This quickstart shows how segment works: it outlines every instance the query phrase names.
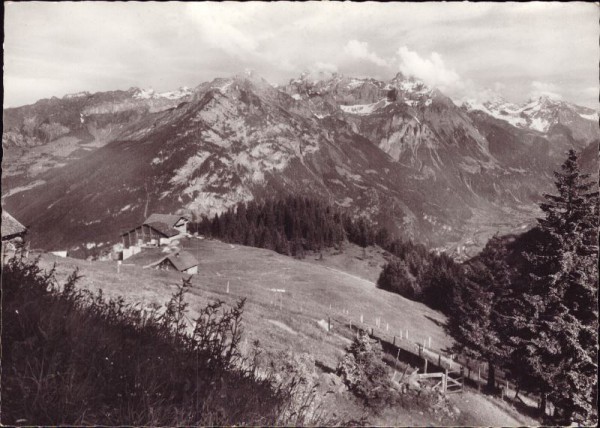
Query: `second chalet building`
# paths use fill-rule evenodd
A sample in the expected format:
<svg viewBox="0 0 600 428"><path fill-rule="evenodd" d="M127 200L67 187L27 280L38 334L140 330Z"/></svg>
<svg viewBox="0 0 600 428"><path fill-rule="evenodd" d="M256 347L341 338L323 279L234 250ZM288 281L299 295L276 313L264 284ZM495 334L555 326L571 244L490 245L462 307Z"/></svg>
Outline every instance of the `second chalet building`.
<svg viewBox="0 0 600 428"><path fill-rule="evenodd" d="M7 212L2 209L1 219L2 263L9 257L15 254L19 249L25 245L25 236L28 229L24 226Z"/></svg>
<svg viewBox="0 0 600 428"><path fill-rule="evenodd" d="M184 216L179 215L161 214L151 214L142 224L122 234L121 233L122 243L124 248L147 246L153 246L168 245L173 241L186 235L189 219Z"/></svg>

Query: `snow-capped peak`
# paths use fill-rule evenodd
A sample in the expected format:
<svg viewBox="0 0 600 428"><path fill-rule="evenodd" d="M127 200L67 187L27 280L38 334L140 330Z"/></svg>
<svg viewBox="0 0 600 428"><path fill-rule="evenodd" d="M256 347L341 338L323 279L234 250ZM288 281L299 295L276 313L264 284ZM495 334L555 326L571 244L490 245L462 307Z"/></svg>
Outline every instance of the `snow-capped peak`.
<svg viewBox="0 0 600 428"><path fill-rule="evenodd" d="M166 92L158 94L159 96L160 97L170 99L177 99L182 98L186 96L191 95L192 91L190 88L183 86L174 91Z"/></svg>
<svg viewBox="0 0 600 428"><path fill-rule="evenodd" d="M129 90L133 92L133 98L138 99L158 99L163 98L172 100L182 98L188 96L193 92L190 88L184 86L174 91L170 91L161 93L156 93L154 89L150 88L146 89L133 88Z"/></svg>
<svg viewBox="0 0 600 428"><path fill-rule="evenodd" d="M84 91L75 93L69 94L67 94L63 96L63 99L69 99L78 98L91 95L89 94L91 93L87 91Z"/></svg>
<svg viewBox="0 0 600 428"><path fill-rule="evenodd" d="M155 98L157 94L156 95L155 91L151 88L147 89L137 89L134 94L132 98L141 99L148 99Z"/></svg>
<svg viewBox="0 0 600 428"><path fill-rule="evenodd" d="M560 97L549 94L544 94L538 97L532 98L521 104L515 104L507 101L498 96L487 99L483 101L474 99L464 99L461 106L471 111L476 110L484 112L491 116L505 121L516 127L533 130L544 133L548 131L553 124L558 123L561 115L568 114L571 116L578 116L587 120L598 120L598 113L591 109L575 105L562 100Z"/></svg>

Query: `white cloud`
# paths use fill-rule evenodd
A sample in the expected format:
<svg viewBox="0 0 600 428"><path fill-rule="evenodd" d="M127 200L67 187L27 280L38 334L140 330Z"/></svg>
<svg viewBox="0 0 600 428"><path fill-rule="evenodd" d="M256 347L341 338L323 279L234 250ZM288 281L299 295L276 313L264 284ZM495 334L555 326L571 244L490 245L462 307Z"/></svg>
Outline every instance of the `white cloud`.
<svg viewBox="0 0 600 428"><path fill-rule="evenodd" d="M373 63L379 66L384 67L389 66L388 62L379 56L375 53L370 51L369 47L367 42L362 42L355 39L351 40L345 45L344 50L345 53L353 58L358 59L365 60Z"/></svg>
<svg viewBox="0 0 600 428"><path fill-rule="evenodd" d="M399 69L419 77L453 97L485 87L497 89L508 99L522 102L531 90L556 93L555 88L532 87L532 81L560 83L560 92L566 99L592 106L598 106L598 6L593 3L575 2L551 5L530 3L525 5L457 2L436 3L260 2L185 3L181 2L7 2L5 16L5 101L13 106L33 102L42 97L84 90L94 91L152 86L158 91L167 91L183 85L193 86L216 77L226 77L250 67L269 81L283 83L307 69L328 72L338 71L348 76L390 79ZM504 82L505 88L494 88L496 81Z"/></svg>
<svg viewBox="0 0 600 428"><path fill-rule="evenodd" d="M338 71L338 67L334 64L325 62L316 62L315 65L316 70L325 72L334 73Z"/></svg>
<svg viewBox="0 0 600 428"><path fill-rule="evenodd" d="M242 31L239 27L248 21L251 21L255 12L255 8L245 9L245 14L240 10L232 9L232 4L223 4L218 6L213 3L207 5L203 5L196 3L188 4L188 16L196 22L199 31L204 42L235 56L241 56L254 55L258 46L258 42L255 34Z"/></svg>
<svg viewBox="0 0 600 428"><path fill-rule="evenodd" d="M536 81L531 82L531 90L529 94L531 98L537 98L541 96L546 96L557 99L561 99L564 97L558 93L559 89L557 85L551 83Z"/></svg>
<svg viewBox="0 0 600 428"><path fill-rule="evenodd" d="M419 78L429 85L449 90L452 90L463 86L460 77L456 71L447 67L442 58L438 53L432 52L428 58L423 58L416 52L410 50L405 46L398 48L399 68L403 74L413 76Z"/></svg>

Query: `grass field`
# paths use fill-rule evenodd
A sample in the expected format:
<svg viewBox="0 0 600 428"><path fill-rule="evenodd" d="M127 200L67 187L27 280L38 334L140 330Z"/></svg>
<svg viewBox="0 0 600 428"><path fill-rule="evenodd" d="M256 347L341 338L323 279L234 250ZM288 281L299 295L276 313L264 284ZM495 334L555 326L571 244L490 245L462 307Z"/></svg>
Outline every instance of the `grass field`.
<svg viewBox="0 0 600 428"><path fill-rule="evenodd" d="M190 318L194 317L196 310L212 300L219 299L231 304L240 298L246 298L245 329L248 342L258 339L266 349L274 351L285 350L309 353L325 366L334 367L348 341L335 334L328 334L322 326L330 316L334 332L343 328L351 321L353 325L358 325L362 314L365 327L375 326L375 318L379 316L383 329L389 324L389 331L408 329L411 340L421 341L432 337L432 349L445 349L451 343L439 324L444 321L443 315L421 304L391 293L377 289L372 279L378 267L369 266L369 257L380 258L379 250L367 249L367 260L358 260L363 251L350 247L346 256L353 263L353 273L343 272L342 256L324 257L324 261L316 261L312 255L303 261L280 255L271 251L229 244L211 240L190 239L181 244L199 259L199 273L192 278L193 285L188 296L190 307ZM59 277L64 277L77 266L83 275L80 286L95 290L101 289L108 295L121 295L131 302L164 304L174 289L174 285L181 282L183 274L141 268L164 254L155 250L149 253L143 253L125 261L118 274L116 262L90 262L74 259L62 259L44 253L41 263L46 267L57 261Z"/></svg>
<svg viewBox="0 0 600 428"><path fill-rule="evenodd" d="M241 348L248 351L256 339L270 358L284 351L310 354L321 368L334 369L348 344L348 324L360 325L361 314L366 328L375 327L375 319L380 318L380 330L391 334L409 331L409 341L422 343L431 337L431 350L444 351L452 342L443 330L444 316L422 304L376 288L374 281L384 261L383 252L376 248L368 248L365 255L362 249L352 246L347 247L342 254L323 252L323 261L314 255L298 260L267 250L228 244L217 241L192 238L181 243L184 248L194 254L199 261L199 273L192 277L192 287L187 297L192 320L197 310L209 302L219 299L231 304L243 297L247 300L244 316L244 340ZM158 249L126 260L118 273L116 262L90 262L82 260L56 257L49 254L41 255L41 265L47 269L57 262L57 279L63 279L77 267L83 276L79 286L93 290L101 289L108 296L123 296L128 302L146 304L164 304L181 281L183 274L141 268L163 255ZM431 423L427 416L406 414L404 418L394 415L377 422L415 425ZM505 425L531 424L532 420L511 416L507 413L496 412L493 417L494 423L506 413ZM493 420L475 412L468 422L485 425ZM330 316L333 331L329 333L325 330ZM488 400L481 395L471 401Z"/></svg>

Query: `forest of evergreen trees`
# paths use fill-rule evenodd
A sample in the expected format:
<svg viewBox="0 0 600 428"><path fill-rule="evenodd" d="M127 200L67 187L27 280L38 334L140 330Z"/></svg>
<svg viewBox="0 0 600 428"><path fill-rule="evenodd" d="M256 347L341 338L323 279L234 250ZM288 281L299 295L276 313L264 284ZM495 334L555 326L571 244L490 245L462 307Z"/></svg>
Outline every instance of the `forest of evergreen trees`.
<svg viewBox="0 0 600 428"><path fill-rule="evenodd" d="M380 288L401 294L412 299L423 301L436 309L444 309L448 294L447 289L453 285L458 269L454 260L443 254L437 255L429 251L425 246L395 238L386 228L377 226L364 217L355 218L321 200L297 196L289 196L258 202L241 203L220 215L190 223L189 230L200 234L227 242L273 250L281 254L303 258L307 252L318 252L326 248L336 248L342 252L345 241L364 247L377 245L391 254L391 260L384 270L378 283Z"/></svg>
<svg viewBox="0 0 600 428"><path fill-rule="evenodd" d="M307 198L290 196L286 198L271 199L261 203L253 201L247 203L241 203L220 215L216 215L211 219L204 217L200 221L190 223L189 230L207 236L227 242L273 250L281 254L303 258L306 251L319 251L327 247L339 247L345 239L344 224L344 219L341 213L328 206L324 202Z"/></svg>

